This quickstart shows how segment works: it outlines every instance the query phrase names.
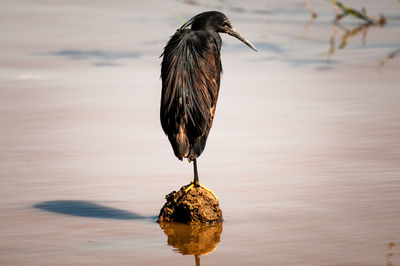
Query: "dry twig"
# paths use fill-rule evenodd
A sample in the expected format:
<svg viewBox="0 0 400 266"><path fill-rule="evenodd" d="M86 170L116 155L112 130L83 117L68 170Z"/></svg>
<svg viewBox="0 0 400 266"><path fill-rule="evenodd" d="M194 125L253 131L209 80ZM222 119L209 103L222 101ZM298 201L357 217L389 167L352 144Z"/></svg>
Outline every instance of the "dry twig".
<svg viewBox="0 0 400 266"><path fill-rule="evenodd" d="M308 0L304 0L305 5L308 10L310 11L312 18L312 19L316 19L318 16L317 14Z"/></svg>

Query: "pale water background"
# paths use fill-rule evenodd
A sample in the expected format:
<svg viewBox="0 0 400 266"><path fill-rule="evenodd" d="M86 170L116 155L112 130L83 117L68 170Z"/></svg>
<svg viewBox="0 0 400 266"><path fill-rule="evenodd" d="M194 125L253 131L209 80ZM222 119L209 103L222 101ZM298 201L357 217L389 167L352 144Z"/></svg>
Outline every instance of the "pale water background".
<svg viewBox="0 0 400 266"><path fill-rule="evenodd" d="M223 36L222 56L224 71L215 121L205 151L199 160L200 179L218 195L225 219L222 232L214 232L214 251L200 257L202 265L400 265L400 57L384 60L390 53L400 48L400 4L397 0L374 1L346 0L345 4L360 9L363 5L370 14L384 14L389 22L383 27L370 27L364 45L361 33L349 39L345 49L338 49L344 30L337 29L334 55L328 56L334 16L332 5L325 1L310 1L319 17L310 24L310 15L302 1L126 1L77 1L0 1L0 261L0 265L195 265L194 256L179 254L179 244L168 237L155 221L166 194L189 182L192 177L192 165L176 159L159 123L160 71L160 55L167 40L185 20L202 11L216 9L223 11L237 29L260 50L257 54L231 36ZM340 23L350 30L362 22L349 17ZM199 237L194 233L181 241L189 250Z"/></svg>

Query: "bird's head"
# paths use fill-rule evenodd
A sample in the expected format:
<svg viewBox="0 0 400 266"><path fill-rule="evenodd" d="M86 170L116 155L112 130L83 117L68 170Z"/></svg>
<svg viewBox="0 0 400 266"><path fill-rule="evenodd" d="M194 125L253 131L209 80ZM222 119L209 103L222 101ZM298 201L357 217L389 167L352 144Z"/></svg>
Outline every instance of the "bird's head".
<svg viewBox="0 0 400 266"><path fill-rule="evenodd" d="M192 18L181 27L181 29L185 28L191 25L191 30L211 30L222 33L226 33L238 39L254 50L257 51L256 49L250 42L240 35L238 31L234 28L229 20L223 13L216 11L210 11L204 12L199 14Z"/></svg>

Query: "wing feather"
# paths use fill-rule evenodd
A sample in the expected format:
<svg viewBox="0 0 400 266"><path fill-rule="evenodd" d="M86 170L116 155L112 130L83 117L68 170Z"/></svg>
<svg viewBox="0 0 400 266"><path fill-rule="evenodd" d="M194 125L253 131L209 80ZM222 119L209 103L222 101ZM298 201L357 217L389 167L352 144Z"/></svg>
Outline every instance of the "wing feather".
<svg viewBox="0 0 400 266"><path fill-rule="evenodd" d="M207 32L196 32L184 29L176 32L171 38L164 50L163 56L161 76L162 80L162 96L160 112L161 123L164 131L169 136L178 134L183 123L189 141L192 145L210 129L217 99L219 88L221 67L220 58L220 41L214 36Z"/></svg>

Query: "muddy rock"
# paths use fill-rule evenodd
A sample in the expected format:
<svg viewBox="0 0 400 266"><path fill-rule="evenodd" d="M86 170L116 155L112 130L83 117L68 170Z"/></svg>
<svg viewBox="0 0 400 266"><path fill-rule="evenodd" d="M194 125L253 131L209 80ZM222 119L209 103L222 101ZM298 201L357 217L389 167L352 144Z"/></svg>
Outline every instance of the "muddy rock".
<svg viewBox="0 0 400 266"><path fill-rule="evenodd" d="M160 211L158 222L177 222L189 224L192 223L205 223L218 222L222 221L222 212L219 206L219 202L212 193L200 187L193 187L187 192L184 190L190 185L183 185L178 192L174 191L165 196L167 202L166 202Z"/></svg>

